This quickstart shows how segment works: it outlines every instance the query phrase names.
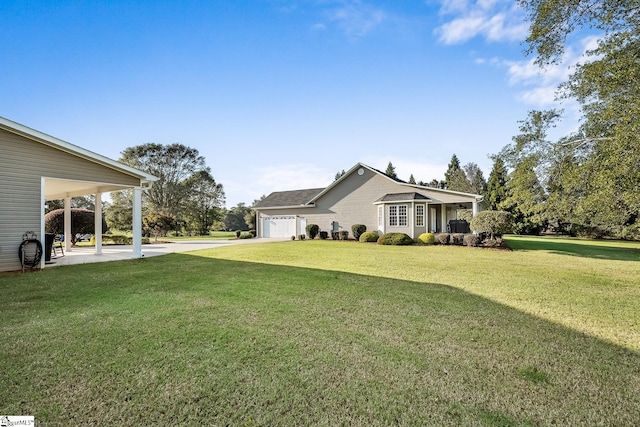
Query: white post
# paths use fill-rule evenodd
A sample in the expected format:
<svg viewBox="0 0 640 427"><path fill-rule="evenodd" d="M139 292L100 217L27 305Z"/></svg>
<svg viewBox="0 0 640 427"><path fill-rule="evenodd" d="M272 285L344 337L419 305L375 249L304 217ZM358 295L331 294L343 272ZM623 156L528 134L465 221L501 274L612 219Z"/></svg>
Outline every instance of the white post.
<svg viewBox="0 0 640 427"><path fill-rule="evenodd" d="M447 228L447 211L446 206L443 202L441 205L441 232L445 233L449 231Z"/></svg>
<svg viewBox="0 0 640 427"><path fill-rule="evenodd" d="M142 211L142 190L139 186L133 189L133 210L132 214L133 222L132 230L133 234L133 258L142 258Z"/></svg>
<svg viewBox="0 0 640 427"><path fill-rule="evenodd" d="M72 245L71 210L71 197L67 196L64 200L64 235L65 251L71 251L72 249L71 245Z"/></svg>
<svg viewBox="0 0 640 427"><path fill-rule="evenodd" d="M478 205L477 201L473 201L475 202L472 202L472 213L474 217L477 215L478 211Z"/></svg>
<svg viewBox="0 0 640 427"><path fill-rule="evenodd" d="M95 255L102 255L102 236L103 232L102 225L102 192L96 192L95 197L94 225L95 247Z"/></svg>

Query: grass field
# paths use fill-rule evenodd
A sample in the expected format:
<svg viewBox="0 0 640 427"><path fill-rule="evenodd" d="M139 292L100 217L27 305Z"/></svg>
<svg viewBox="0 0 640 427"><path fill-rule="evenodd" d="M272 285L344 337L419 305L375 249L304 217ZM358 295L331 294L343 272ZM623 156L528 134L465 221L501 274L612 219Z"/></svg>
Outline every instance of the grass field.
<svg viewBox="0 0 640 427"><path fill-rule="evenodd" d="M393 247L330 241L299 241L244 245L130 261L59 267L32 274L0 275L1 326L0 336L0 414L35 415L40 425L166 424L197 425L640 425L640 244L514 237L508 240L514 252L456 247Z"/></svg>

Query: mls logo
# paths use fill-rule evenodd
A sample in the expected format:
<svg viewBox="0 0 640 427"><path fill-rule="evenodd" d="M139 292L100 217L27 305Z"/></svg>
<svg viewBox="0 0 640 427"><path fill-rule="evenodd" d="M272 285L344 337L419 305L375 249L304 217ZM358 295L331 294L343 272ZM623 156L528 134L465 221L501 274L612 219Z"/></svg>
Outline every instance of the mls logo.
<svg viewBox="0 0 640 427"><path fill-rule="evenodd" d="M0 427L8 427L9 425L9 421L8 417L4 416L1 416L0 419Z"/></svg>

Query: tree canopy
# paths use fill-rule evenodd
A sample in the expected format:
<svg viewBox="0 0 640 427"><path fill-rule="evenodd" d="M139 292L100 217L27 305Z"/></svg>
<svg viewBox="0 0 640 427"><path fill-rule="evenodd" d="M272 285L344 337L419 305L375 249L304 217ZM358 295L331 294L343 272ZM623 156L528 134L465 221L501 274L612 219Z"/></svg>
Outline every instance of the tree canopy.
<svg viewBox="0 0 640 427"><path fill-rule="evenodd" d="M547 131L562 119L562 112L554 109L546 111L532 111L521 124L520 133L500 154L508 167L522 170L534 171L543 189L544 200L540 214L531 216L543 224L571 223L574 230L587 230L591 235L630 238L640 238L640 126L640 48L640 3L636 0L520 0L531 21L530 32L527 38L528 52L536 54L536 62L542 67L560 61L571 36L584 36L587 29L599 37L595 48L587 52L581 62L576 65L568 78L558 89L559 99L574 99L580 104L582 116L580 126L577 131L556 140L548 140Z"/></svg>

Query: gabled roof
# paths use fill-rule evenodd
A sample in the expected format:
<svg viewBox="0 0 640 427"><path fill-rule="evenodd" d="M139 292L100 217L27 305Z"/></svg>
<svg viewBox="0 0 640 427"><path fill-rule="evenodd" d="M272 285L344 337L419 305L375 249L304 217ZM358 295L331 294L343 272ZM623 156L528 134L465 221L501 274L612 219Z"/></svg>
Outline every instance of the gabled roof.
<svg viewBox="0 0 640 427"><path fill-rule="evenodd" d="M373 203L390 202L410 201L427 200L431 200L422 194L415 192L406 192L404 193L393 193L387 194L378 199Z"/></svg>
<svg viewBox="0 0 640 427"><path fill-rule="evenodd" d="M152 182L157 181L158 178L145 172L113 160L62 140L7 119L0 116L0 128L7 131L24 137L70 154L90 161L140 179L143 181Z"/></svg>
<svg viewBox="0 0 640 427"><path fill-rule="evenodd" d="M397 178L393 178L381 171L359 162L340 177L324 188L276 192L271 194L254 207L257 208L312 207L318 199L338 185L349 176L361 168L367 169L372 172L381 176L408 190L418 189L416 190L430 191L468 196L474 196L477 201L482 201L483 196L479 195L455 191L410 184ZM383 197L403 197L394 201L417 200L433 200L425 196L414 191L401 192L388 194ZM374 203L379 203L394 200L382 200L382 198Z"/></svg>
<svg viewBox="0 0 640 427"><path fill-rule="evenodd" d="M289 207L298 207L308 205L313 206L309 203L314 197L325 189L323 188L317 188L313 189L308 189L289 191L274 192L258 203L255 208L267 207L271 208L280 207L278 208Z"/></svg>

